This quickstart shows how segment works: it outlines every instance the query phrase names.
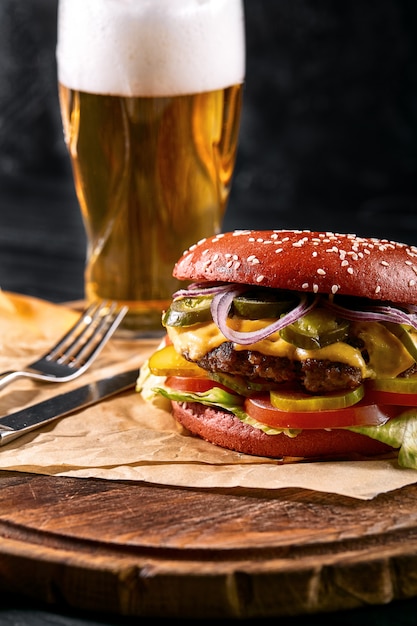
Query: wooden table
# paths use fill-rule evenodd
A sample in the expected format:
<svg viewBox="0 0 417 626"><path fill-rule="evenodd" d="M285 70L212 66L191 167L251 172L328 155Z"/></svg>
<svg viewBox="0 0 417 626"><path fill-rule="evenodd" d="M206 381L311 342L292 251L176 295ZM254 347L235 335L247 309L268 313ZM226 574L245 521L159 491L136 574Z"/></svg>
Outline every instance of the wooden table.
<svg viewBox="0 0 417 626"><path fill-rule="evenodd" d="M50 625L55 616L62 626L88 625L93 614L101 624L123 624L121 613L130 614L135 625L139 616L197 616L202 620L216 615L250 621L285 616L285 625L379 624L414 624L417 611L416 538L417 494L415 485L366 502L294 489L278 492L196 490L108 481L48 477L1 472L0 477L0 578L2 593L0 618L26 626ZM310 2L280 3L247 0L248 68L240 151L225 228L313 227L385 236L417 245L415 111L416 15L405 1L387 0L379 4L377 29L374 9L368 2L339 11L331 1L313 10ZM56 0L25 2L1 1L0 46L3 62L0 78L0 287L58 302L82 299L85 238L62 139L54 72Z"/></svg>
<svg viewBox="0 0 417 626"><path fill-rule="evenodd" d="M43 626L54 614L64 626L82 626L78 620L96 615L102 625L118 624L122 614L129 614L133 624L138 617L191 615L203 621L210 616L251 621L285 616L287 625L335 624L365 617L367 625L395 623L398 609L404 624L413 624L417 609L416 518L417 514L416 487L411 487L365 502L298 490L278 492L224 491L220 492L177 489L149 485L2 473L0 479L0 582L6 594L2 613L26 626ZM81 299L85 239L71 183L61 180L49 185L46 179L19 188L18 180L0 186L0 284L3 288L56 301Z"/></svg>
<svg viewBox="0 0 417 626"><path fill-rule="evenodd" d="M139 483L53 477L3 472L0 476L0 584L2 589L54 604L95 612L104 611L110 615L210 618L263 618L345 610L417 596L417 484L365 501L298 489L275 491L238 489L208 490L176 488Z"/></svg>
<svg viewBox="0 0 417 626"><path fill-rule="evenodd" d="M268 493L237 491L213 492L108 482L2 473L0 479L0 580L5 596L2 613L26 626L43 626L55 615L64 626L81 626L80 619L96 616L102 625L119 624L122 614L130 614L134 624L138 616L194 616L203 621L211 615L251 621L285 615L286 625L350 623L351 615L366 619L366 625L396 623L397 610L401 612L403 624L413 624L417 613L416 540L417 493L413 486L366 503L338 497L296 490ZM73 191L67 180L19 187L18 180L0 187L0 285L5 289L58 301L81 299L85 239Z"/></svg>

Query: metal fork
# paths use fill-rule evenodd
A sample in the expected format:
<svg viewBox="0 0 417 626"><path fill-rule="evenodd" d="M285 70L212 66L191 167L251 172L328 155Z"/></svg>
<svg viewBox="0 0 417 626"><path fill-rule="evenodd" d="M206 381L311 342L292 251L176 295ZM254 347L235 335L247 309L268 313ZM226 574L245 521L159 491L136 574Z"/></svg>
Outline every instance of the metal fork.
<svg viewBox="0 0 417 626"><path fill-rule="evenodd" d="M39 381L48 382L67 382L81 375L88 368L117 328L127 312L128 307L119 308L115 302L104 301L90 305L81 315L79 319L69 331L46 353L38 360L30 364L21 370L7 371L0 374L0 390L12 382L19 378L25 377Z"/></svg>

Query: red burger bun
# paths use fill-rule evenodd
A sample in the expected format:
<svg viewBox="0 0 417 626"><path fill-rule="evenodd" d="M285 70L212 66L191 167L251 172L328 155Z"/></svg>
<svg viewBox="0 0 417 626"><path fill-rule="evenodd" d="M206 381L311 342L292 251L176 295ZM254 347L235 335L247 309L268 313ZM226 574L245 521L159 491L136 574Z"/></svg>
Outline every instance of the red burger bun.
<svg viewBox="0 0 417 626"><path fill-rule="evenodd" d="M304 230L236 230L204 239L189 248L174 266L173 275L180 280L228 282L317 293L350 295L400 303L417 302L417 247L382 239L362 237L351 234L342 234Z"/></svg>
<svg viewBox="0 0 417 626"><path fill-rule="evenodd" d="M344 429L318 430L311 429L302 431L295 437L291 438L284 434L274 435L268 435L260 430L244 423L231 413L197 403L181 403L173 401L172 406L173 416L179 423L193 434L217 446L246 454L279 459L292 458L311 459L318 460L368 458L387 454L393 451L391 447L368 437Z"/></svg>
<svg viewBox="0 0 417 626"><path fill-rule="evenodd" d="M303 230L235 230L203 239L186 250L173 268L173 276L179 280L195 283L228 283L332 296L351 296L400 306L417 304L417 247L384 239L365 237L349 234ZM246 454L278 459L297 459L315 460L372 458L393 453L393 448L370 437L344 429L304 429L294 438L284 433L272 435L243 422L232 413L215 406L210 407L194 402L178 402L172 401L173 417L191 433L218 446ZM194 339L190 332L190 345Z"/></svg>

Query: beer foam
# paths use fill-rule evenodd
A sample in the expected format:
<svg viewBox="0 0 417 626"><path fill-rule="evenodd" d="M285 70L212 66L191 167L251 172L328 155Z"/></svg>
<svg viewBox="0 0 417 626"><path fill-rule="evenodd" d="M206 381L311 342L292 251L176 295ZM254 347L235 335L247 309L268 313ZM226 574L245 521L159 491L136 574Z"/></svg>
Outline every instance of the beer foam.
<svg viewBox="0 0 417 626"><path fill-rule="evenodd" d="M59 81L69 88L94 93L128 96L168 96L215 90L243 82L245 70L244 14L241 0L60 0L58 12L58 35L57 56Z"/></svg>

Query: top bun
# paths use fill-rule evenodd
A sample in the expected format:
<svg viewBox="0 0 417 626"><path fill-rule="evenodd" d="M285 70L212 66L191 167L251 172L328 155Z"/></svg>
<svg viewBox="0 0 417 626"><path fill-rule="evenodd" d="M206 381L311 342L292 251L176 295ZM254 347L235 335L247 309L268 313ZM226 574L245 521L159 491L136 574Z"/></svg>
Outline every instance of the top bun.
<svg viewBox="0 0 417 626"><path fill-rule="evenodd" d="M327 294L342 294L407 304L417 303L417 247L383 239L360 237L353 234L344 234L303 230L236 230L204 239L189 248L174 266L173 276L181 280L230 282L268 287Z"/></svg>

